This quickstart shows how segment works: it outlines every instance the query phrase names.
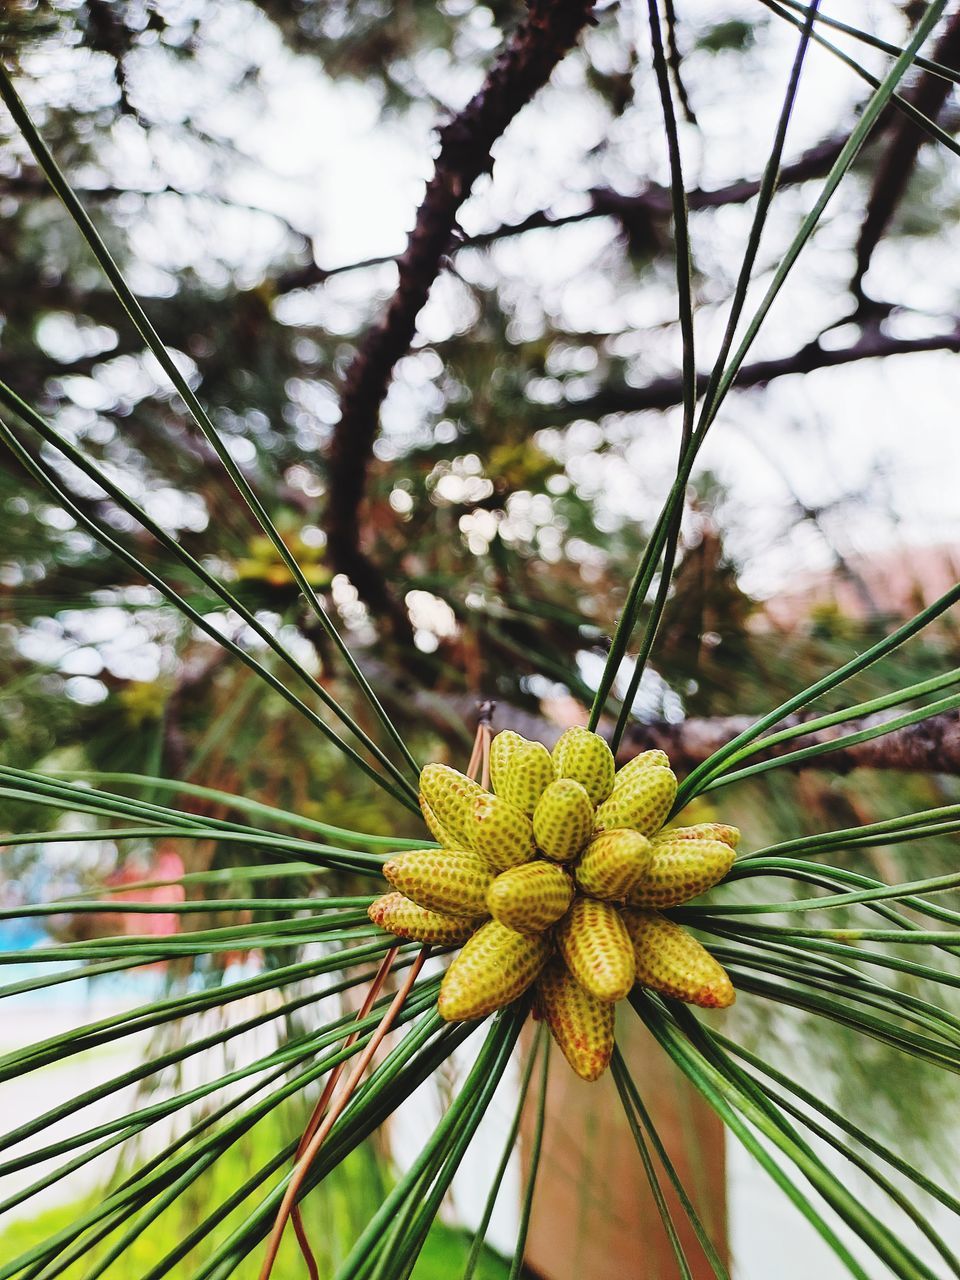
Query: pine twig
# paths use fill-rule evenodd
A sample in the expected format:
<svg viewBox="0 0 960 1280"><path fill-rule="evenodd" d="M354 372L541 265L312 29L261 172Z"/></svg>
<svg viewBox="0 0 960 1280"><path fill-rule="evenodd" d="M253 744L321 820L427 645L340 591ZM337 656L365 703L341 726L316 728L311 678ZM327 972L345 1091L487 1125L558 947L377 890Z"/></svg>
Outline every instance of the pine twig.
<svg viewBox="0 0 960 1280"><path fill-rule="evenodd" d="M757 361L742 366L733 384L734 389L745 390L766 385L782 377L893 356L936 351L960 352L960 317L949 331L916 338L895 337L874 327L867 329L849 346L828 349L815 341L786 356ZM665 409L683 403L683 379L678 374L657 379L639 387L622 386L605 388L592 397L571 402L563 401L537 411L535 426L561 425L571 417L594 419L609 414ZM705 391L710 379L705 372L698 375L698 392Z"/></svg>
<svg viewBox="0 0 960 1280"><path fill-rule="evenodd" d="M954 711L931 715L922 721L863 742L791 764L790 769L822 769L843 774L855 768L960 776L960 713ZM667 753L677 771L684 775L754 723L755 717L747 715L692 717L676 722L660 720L643 723L634 721L626 732L616 755L619 767L645 750L659 748ZM527 709L501 704L499 717L502 725L552 748L565 726ZM847 722L841 728L806 734L750 758L760 761L826 740L840 732L854 734L896 714L885 712ZM444 699L448 714L461 715L468 723L476 705L474 697L449 694ZM448 721L434 720L436 712L427 698L415 696L410 704L417 714L442 732ZM803 717L784 718L780 729L803 723Z"/></svg>
<svg viewBox="0 0 960 1280"><path fill-rule="evenodd" d="M893 122L892 135L875 171L856 250L856 267L851 290L861 306L867 302L863 292L863 281L876 250L905 194L922 146L927 140L927 135L906 117L900 116ZM929 120L936 121L954 86L940 76L925 72L903 96ZM960 8L947 23L934 49L933 60L952 69L960 70Z"/></svg>
<svg viewBox="0 0 960 1280"><path fill-rule="evenodd" d="M453 239L457 214L479 176L492 169L491 148L520 110L534 97L590 20L595 0L531 0L528 16L514 34L479 90L464 109L440 130L440 151L405 250L398 262L398 285L379 322L366 333L346 374L341 397L341 417L334 431L328 461L327 544L334 569L348 576L362 598L376 612L389 619L397 636L410 639L410 622L375 565L361 548L361 508L381 410L395 366L410 347L418 317Z"/></svg>
<svg viewBox="0 0 960 1280"><path fill-rule="evenodd" d="M848 773L856 767L908 772L960 775L960 713L947 712L869 740L791 764L786 767L824 769L835 775ZM708 759L715 751L752 725L754 717L740 715L699 719L693 718L674 724L661 721L651 724L633 724L625 737L618 757L622 762L645 750L659 748L667 752L675 768L683 774ZM851 734L880 723L892 712L846 723L840 728L801 736L759 753L750 759L763 760L830 740L830 735ZM782 727L802 722L788 717Z"/></svg>
<svg viewBox="0 0 960 1280"><path fill-rule="evenodd" d="M269 1280L276 1260L286 1223L296 1202L301 1187L324 1141L349 1102L382 1041L391 1029L411 990L429 953L429 947L424 947L417 957L366 1047L358 1059L342 1090L307 1144L297 1162L274 1221L259 1279Z"/></svg>
<svg viewBox="0 0 960 1280"><path fill-rule="evenodd" d="M585 221L607 217L615 218L628 231L632 226L641 229L652 221L669 218L671 209L669 192L657 184L650 183L637 193L626 194L611 187L595 187L585 194L590 204L584 209L570 214L555 214L547 210L539 210L514 223L504 223L488 231L457 238L448 251L452 254L465 249L481 249L534 230L555 229ZM287 269L268 284L273 294L280 295L322 284L333 277L400 261L396 254L383 254L328 267L311 262ZM846 134L825 138L782 167L777 188L799 185L826 176L846 141ZM743 177L716 188L696 187L687 192L688 207L694 211L746 204L758 194L761 179Z"/></svg>
<svg viewBox="0 0 960 1280"><path fill-rule="evenodd" d="M301 1138L295 1154L295 1160L301 1160L323 1117L346 1063L344 1058L331 1073ZM368 989L356 1019L358 1024L368 1015L398 955L399 946L395 946L387 952ZM305 1229L299 1204L294 1204L291 1213L291 1218L304 1261L307 1267L309 1280L320 1280L318 1267ZM345 1040L344 1047L350 1047L356 1040L360 1031L355 1031Z"/></svg>

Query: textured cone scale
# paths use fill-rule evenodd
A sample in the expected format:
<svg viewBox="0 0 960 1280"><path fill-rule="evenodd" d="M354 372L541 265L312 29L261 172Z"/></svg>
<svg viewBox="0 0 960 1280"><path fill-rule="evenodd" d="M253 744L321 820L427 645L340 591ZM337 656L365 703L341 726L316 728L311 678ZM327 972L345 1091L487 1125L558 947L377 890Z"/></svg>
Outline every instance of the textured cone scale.
<svg viewBox="0 0 960 1280"><path fill-rule="evenodd" d="M446 915L424 908L409 900L400 892L386 894L374 901L368 909L368 916L374 923L398 936L427 944L451 945L467 940L475 926L475 919Z"/></svg>
<svg viewBox="0 0 960 1280"><path fill-rule="evenodd" d="M676 923L654 911L640 910L626 910L624 915L635 953L637 982L671 997L706 1008L725 1008L735 1001L735 992L728 974L700 943Z"/></svg>
<svg viewBox="0 0 960 1280"><path fill-rule="evenodd" d="M548 928L565 914L573 898L574 889L571 877L558 866L542 861L536 861L508 870L493 880L487 891L485 903L486 909L500 923L520 933L528 934L539 933Z"/></svg>
<svg viewBox="0 0 960 1280"><path fill-rule="evenodd" d="M529 818L507 800L487 792L483 792L473 800L473 846L485 859L495 872L500 872L528 861L535 855L533 827Z"/></svg>
<svg viewBox="0 0 960 1280"><path fill-rule="evenodd" d="M442 764L430 763L422 769L420 777L421 808L424 800L440 824L459 848L473 848L473 831L472 810L475 797L484 793L480 786L458 771Z"/></svg>
<svg viewBox="0 0 960 1280"><path fill-rule="evenodd" d="M552 757L544 744L531 742L517 748L510 754L498 793L528 816L532 815L542 793L555 777Z"/></svg>
<svg viewBox="0 0 960 1280"><path fill-rule="evenodd" d="M530 745L529 741L516 732L509 730L502 730L492 739L490 751L490 766L491 784L495 793L502 794L504 781L509 761L517 749Z"/></svg>
<svg viewBox="0 0 960 1280"><path fill-rule="evenodd" d="M638 774L651 767L670 767L670 761L666 753L658 749L652 749L639 754L627 762L616 773L613 788L614 792L625 784L629 782Z"/></svg>
<svg viewBox="0 0 960 1280"><path fill-rule="evenodd" d="M614 1046L615 1005L599 1000L583 988L572 976L561 961L554 958L541 974L538 986L541 1009L554 1038L575 1073L586 1081L597 1081L609 1065Z"/></svg>
<svg viewBox="0 0 960 1280"><path fill-rule="evenodd" d="M537 845L545 855L555 861L565 862L574 859L589 838L593 827L595 812L585 788L574 779L564 778L553 782L546 788L537 803L533 817L533 829Z"/></svg>
<svg viewBox="0 0 960 1280"><path fill-rule="evenodd" d="M730 825L714 822L706 822L688 826L669 826L660 831L656 837L656 842L684 840L715 840L723 842L731 849L736 849L740 839L740 829Z"/></svg>
<svg viewBox="0 0 960 1280"><path fill-rule="evenodd" d="M665 907L678 905L703 893L721 880L727 874L735 859L735 852L728 844L716 839L690 839L672 837L654 841L652 858L645 874L630 894L629 901L632 906Z"/></svg>
<svg viewBox="0 0 960 1280"><path fill-rule="evenodd" d="M566 729L556 744L552 753L557 779L572 778L584 787L592 804L597 805L608 797L614 785L615 763L611 750L603 738L587 729L577 726Z"/></svg>
<svg viewBox="0 0 960 1280"><path fill-rule="evenodd" d="M624 899L645 876L653 855L651 842L638 832L628 829L613 829L595 838L587 845L576 867L575 876L579 888L590 896L603 899Z"/></svg>
<svg viewBox="0 0 960 1280"><path fill-rule="evenodd" d="M631 828L649 837L658 831L669 811L676 794L677 780L671 769L655 765L639 771L624 784L616 786L610 797L596 812L595 829L597 833L616 828Z"/></svg>
<svg viewBox="0 0 960 1280"><path fill-rule="evenodd" d="M446 1021L458 1021L482 1017L515 1000L532 985L549 956L552 945L541 935L522 935L493 920L481 927L467 942L451 964L442 981L438 1004L438 1012Z"/></svg>
<svg viewBox="0 0 960 1280"><path fill-rule="evenodd" d="M617 909L608 903L588 898L578 897L557 930L557 942L569 970L584 989L601 1001L614 1002L626 996L634 983L634 950L625 926Z"/></svg>
<svg viewBox="0 0 960 1280"><path fill-rule="evenodd" d="M444 848L454 848L457 842L451 833L446 830L422 794L419 797L420 808L426 825L436 841Z"/></svg>
<svg viewBox="0 0 960 1280"><path fill-rule="evenodd" d="M644 751L617 773L611 751L600 735L576 726L563 732L553 751L508 730L493 737L490 749L490 790L450 767L431 762L420 773L420 802L426 824L441 847L396 852L383 863L384 877L394 889L368 907L370 920L399 937L452 950L460 946L441 983L437 1011L448 1022L482 1018L521 997L537 981L537 1005L573 1071L585 1081L598 1080L609 1066L614 1047L615 1006L637 982L664 995L706 1007L725 1007L736 999L729 975L699 942L660 910L694 898L724 878L734 861L739 832L734 826L708 821L663 827L676 797L677 781L662 750ZM698 802L686 809L688 819L713 813L711 805Z"/></svg>
<svg viewBox="0 0 960 1280"><path fill-rule="evenodd" d="M443 849L402 852L393 856L383 867L383 874L390 884L415 903L430 910L467 917L479 917L487 914L486 893L493 876L486 861L473 852Z"/></svg>

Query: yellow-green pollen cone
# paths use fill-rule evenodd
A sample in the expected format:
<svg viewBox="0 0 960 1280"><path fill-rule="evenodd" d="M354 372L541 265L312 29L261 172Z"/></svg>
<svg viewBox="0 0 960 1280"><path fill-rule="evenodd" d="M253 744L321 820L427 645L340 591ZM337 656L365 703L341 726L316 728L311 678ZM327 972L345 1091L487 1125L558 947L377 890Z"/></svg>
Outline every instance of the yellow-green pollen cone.
<svg viewBox="0 0 960 1280"><path fill-rule="evenodd" d="M579 727L566 730L552 751L507 729L494 737L490 752L492 787L489 791L449 766L428 763L420 775L420 800L427 826L441 848L393 854L383 869L393 889L370 905L369 918L394 935L442 948L464 944L444 974L438 1004L440 1015L451 1022L483 1017L536 988L536 1006L574 1071L584 1080L597 1080L607 1068L613 1051L613 1008L637 983L667 996L712 1009L730 1006L736 995L726 972L682 926L659 913L692 899L721 881L730 870L740 832L727 824L665 825L676 795L677 780L663 751L647 751L617 771L609 746L601 736Z"/></svg>

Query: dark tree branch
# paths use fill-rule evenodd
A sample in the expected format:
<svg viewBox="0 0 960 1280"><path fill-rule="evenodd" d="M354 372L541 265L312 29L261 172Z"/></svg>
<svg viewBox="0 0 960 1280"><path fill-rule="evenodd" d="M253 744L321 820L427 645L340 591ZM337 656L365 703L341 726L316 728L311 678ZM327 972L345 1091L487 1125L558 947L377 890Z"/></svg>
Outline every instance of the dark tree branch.
<svg viewBox="0 0 960 1280"><path fill-rule="evenodd" d="M611 217L617 219L628 233L633 227L648 225L652 219L665 222L672 215L668 189L650 183L637 193L628 194L606 187L595 188L586 193L589 206L574 213L560 215L542 209L515 223L505 223L488 231L461 238L451 251L479 248L534 230L558 228L598 218ZM826 176L846 143L848 134L827 138L806 150L794 161L783 166L777 182L778 189L799 185ZM336 276L399 261L395 254L382 254L332 267L306 263L283 272L272 282L277 295L321 284ZM741 178L716 188L693 188L687 193L688 209L698 211L747 203L759 193L760 178ZM907 133L917 133L921 142L928 138L903 111L901 103L895 98L876 124L873 139L901 121ZM951 82L940 78L945 98L953 86ZM928 79L937 80L932 72Z"/></svg>
<svg viewBox="0 0 960 1280"><path fill-rule="evenodd" d="M781 377L896 355L935 351L960 352L960 320L951 332L917 338L899 338L890 336L877 329L868 330L851 346L828 350L815 341L789 356L755 362L742 367L733 387L740 389L748 389L765 385ZM576 401L564 401L536 411L537 425L561 424L576 418L595 419L609 414L664 409L680 404L683 396L682 379L677 375L657 379L641 387L623 386L603 389L594 396ZM699 374L697 383L701 392L706 389L709 375Z"/></svg>
<svg viewBox="0 0 960 1280"><path fill-rule="evenodd" d="M949 712L863 742L803 760L786 767L846 773L856 768L870 768L905 772L960 774L960 713ZM629 730L621 748L621 763L644 750L659 748L666 751L678 772L685 774L754 722L749 715L717 718L691 719L674 724L635 725ZM899 713L891 712L799 737L753 756L747 763L773 758L877 725ZM787 719L783 727L796 722Z"/></svg>
<svg viewBox="0 0 960 1280"><path fill-rule="evenodd" d="M132 33L122 20L116 7L105 0L87 0L86 11L86 39L91 49L108 54L114 64L114 79L118 92L120 113L134 117L141 124L145 123L131 101L125 63L132 44Z"/></svg>
<svg viewBox="0 0 960 1280"><path fill-rule="evenodd" d="M534 230L558 228L598 218L613 217L629 232L634 228L649 226L652 220L665 221L671 217L670 191L656 184L648 184L642 191L631 195L606 187L595 188L588 192L589 205L578 212L560 215L540 210L515 223L507 223L470 237L461 237L451 248L451 252L472 248L484 248L494 243ZM275 279L272 286L278 295L324 283L335 276L399 261L395 255L383 254L329 268L310 263L289 269ZM782 167L778 187L798 185L826 175L847 140L844 135L825 140L801 154L796 161ZM693 211L746 203L758 194L760 179L739 179L722 187L710 189L695 188L688 192L688 207Z"/></svg>
<svg viewBox="0 0 960 1280"><path fill-rule="evenodd" d="M301 245L308 245L308 236L282 213L202 188L192 189L167 182L154 187L107 184L93 186L71 183L74 193L85 203L106 202L134 195L145 200L171 195L182 199L214 204L230 210L237 209L269 218L281 225ZM29 197L33 200L57 198L40 172L31 168L25 168L15 175L0 175L0 193L17 197ZM90 296L93 291L85 290L84 296Z"/></svg>
<svg viewBox="0 0 960 1280"><path fill-rule="evenodd" d="M667 51L668 63L675 90L685 122L696 126L698 122L689 98L682 75L682 58L677 39L678 22L674 0L666 0L665 7L667 34Z"/></svg>
<svg viewBox="0 0 960 1280"><path fill-rule="evenodd" d="M869 268L873 254L885 233L905 193L921 147L929 136L906 116L900 115L892 122L892 136L876 167L856 250L856 271L850 288L859 302L864 303L863 280ZM930 120L936 121L953 88L953 84L940 76L926 72L902 96ZM960 8L949 19L934 50L933 60L954 70L960 70Z"/></svg>
<svg viewBox="0 0 960 1280"><path fill-rule="evenodd" d="M799 770L815 769L844 774L858 767L904 772L960 775L960 712L948 712L856 745L837 749L784 767ZM659 748L667 753L675 770L683 776L755 722L755 717L741 715L722 717L692 717L677 723L658 721L645 724L633 723L627 730L617 754L618 767L645 750ZM436 694L420 689L404 693L394 689L399 702L409 711L411 704L419 717L446 738L455 724L471 735L478 718L478 699L467 694ZM493 718L494 732L507 728L552 747L565 727L535 712L499 703ZM781 756L804 747L849 735L888 721L900 713L891 711L792 739L750 758L749 763ZM777 728L787 728L803 722L798 717L788 717Z"/></svg>
<svg viewBox="0 0 960 1280"><path fill-rule="evenodd" d="M458 115L440 130L440 151L406 248L398 263L399 278L396 290L379 323L367 332L346 374L341 399L341 415L333 435L328 462L327 536L331 561L337 571L347 574L364 600L379 613L389 616L401 634L411 630L404 611L394 602L380 572L360 548L360 511L381 408L397 361L409 350L418 316L452 240L457 214L479 176L492 169L491 148L515 116L546 82L555 66L574 44L590 18L595 0L531 0L528 16L514 34L478 92Z"/></svg>

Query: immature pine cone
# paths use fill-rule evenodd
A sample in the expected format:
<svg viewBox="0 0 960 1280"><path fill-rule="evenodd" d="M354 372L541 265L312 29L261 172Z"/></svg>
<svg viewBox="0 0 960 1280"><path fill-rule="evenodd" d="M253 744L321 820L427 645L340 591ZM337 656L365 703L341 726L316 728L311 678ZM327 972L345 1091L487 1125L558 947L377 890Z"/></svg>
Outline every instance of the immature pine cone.
<svg viewBox="0 0 960 1280"><path fill-rule="evenodd" d="M564 732L552 751L509 730L494 737L490 756L492 792L446 765L427 764L420 775L420 801L427 826L441 847L397 853L384 864L384 875L394 889L370 905L370 919L397 936L445 947L464 943L442 980L437 1010L448 1022L479 1018L517 999L536 982L538 1007L573 1070L585 1080L598 1080L609 1064L614 1042L614 1006L637 983L679 1000L713 1009L731 1005L736 995L726 972L695 938L660 911L685 902L720 882L733 864L739 831L722 823L663 828L676 795L677 780L663 751L647 751L616 772L612 753L602 737L577 726Z"/></svg>

